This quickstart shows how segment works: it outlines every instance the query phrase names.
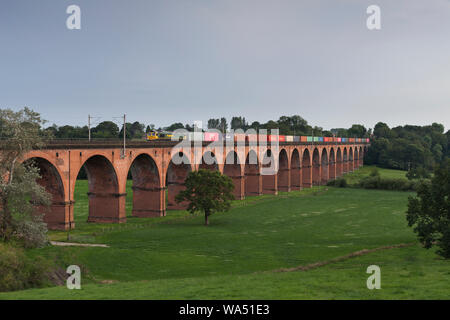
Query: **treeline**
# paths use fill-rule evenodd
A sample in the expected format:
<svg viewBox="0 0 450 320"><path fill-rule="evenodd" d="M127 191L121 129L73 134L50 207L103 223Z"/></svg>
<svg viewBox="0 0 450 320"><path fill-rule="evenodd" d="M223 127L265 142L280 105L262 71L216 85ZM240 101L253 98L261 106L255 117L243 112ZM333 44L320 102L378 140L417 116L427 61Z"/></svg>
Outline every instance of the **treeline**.
<svg viewBox="0 0 450 320"><path fill-rule="evenodd" d="M418 126L408 125L395 127L391 129L387 124L380 122L375 125L371 139L371 145L366 155L364 160L366 164L374 164L382 167L395 169L408 170L411 177L420 178L426 178L434 166L450 156L450 131L444 132L444 125L436 123L426 126Z"/></svg>
<svg viewBox="0 0 450 320"><path fill-rule="evenodd" d="M225 117L214 119L216 118L208 119L207 126L208 129L216 129L222 132L225 132L230 129L241 129L245 130L252 129L258 130L263 129L279 129L279 134L284 135L333 136L333 134L340 137L369 137L371 133L371 129L367 130L364 126L357 124L352 125L350 129L341 128L337 128L329 130L325 130L321 127L311 125L298 114L293 116L283 116L276 120L270 120L264 123L261 123L257 121L249 122L244 117L238 116L232 117L230 124ZM137 121L132 123L126 123L126 135L127 139L140 139L144 136L146 132L155 131L173 131L179 129L185 129L189 131L194 131L194 126L178 122L165 127L156 128L154 124L146 125ZM59 126L54 125L43 130L58 139L83 139L88 138L89 134L88 127L72 126L69 125ZM103 138L110 139L123 137L123 128L112 121L103 121L96 126L91 128L91 138Z"/></svg>

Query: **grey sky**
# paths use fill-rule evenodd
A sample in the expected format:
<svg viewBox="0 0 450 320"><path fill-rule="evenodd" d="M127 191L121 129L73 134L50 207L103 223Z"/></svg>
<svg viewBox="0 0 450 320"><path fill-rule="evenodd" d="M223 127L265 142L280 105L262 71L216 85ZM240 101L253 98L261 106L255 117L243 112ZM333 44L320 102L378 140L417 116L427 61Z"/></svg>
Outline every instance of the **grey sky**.
<svg viewBox="0 0 450 320"><path fill-rule="evenodd" d="M311 124L326 128L345 127L357 122L371 128L380 120L390 125L443 123L448 131L450 123L450 0L371 1L359 0L300 1L282 0L163 0L156 1L63 0L0 0L0 107L18 109L26 105L41 113L50 123L80 125L86 124L88 112L106 121L126 113L129 120L164 126L174 122L190 123L214 117L242 115L248 120L264 122L285 115L299 114ZM382 31L369 31L366 27L366 7L374 3L381 7ZM67 18L66 9L71 3L81 6L82 30L67 30L65 23Z"/></svg>

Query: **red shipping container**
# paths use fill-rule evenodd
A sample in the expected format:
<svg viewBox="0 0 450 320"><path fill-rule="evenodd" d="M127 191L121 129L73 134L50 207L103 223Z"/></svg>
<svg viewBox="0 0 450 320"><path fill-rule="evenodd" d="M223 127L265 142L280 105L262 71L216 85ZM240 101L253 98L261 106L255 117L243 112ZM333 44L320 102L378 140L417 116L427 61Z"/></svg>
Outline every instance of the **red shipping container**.
<svg viewBox="0 0 450 320"><path fill-rule="evenodd" d="M285 135L279 135L278 138L279 138L279 142L285 142L286 140Z"/></svg>
<svg viewBox="0 0 450 320"><path fill-rule="evenodd" d="M274 141L278 141L278 137L280 136L276 135L267 135L268 139L269 142Z"/></svg>
<svg viewBox="0 0 450 320"><path fill-rule="evenodd" d="M205 132L204 135L204 141L218 141L219 139L219 133L215 132Z"/></svg>
<svg viewBox="0 0 450 320"><path fill-rule="evenodd" d="M337 138L337 142L342 142L342 141L341 137L337 137L336 140Z"/></svg>
<svg viewBox="0 0 450 320"><path fill-rule="evenodd" d="M300 139L301 142L307 142L307 136L301 136Z"/></svg>
<svg viewBox="0 0 450 320"><path fill-rule="evenodd" d="M332 138L328 137L324 137L324 142L331 142L330 138L331 139Z"/></svg>

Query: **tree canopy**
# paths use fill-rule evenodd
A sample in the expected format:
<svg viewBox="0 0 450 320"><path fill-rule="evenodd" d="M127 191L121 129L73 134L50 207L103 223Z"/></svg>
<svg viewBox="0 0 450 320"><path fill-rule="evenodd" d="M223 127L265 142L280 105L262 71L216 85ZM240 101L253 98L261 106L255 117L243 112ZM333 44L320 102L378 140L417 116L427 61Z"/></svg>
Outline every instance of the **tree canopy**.
<svg viewBox="0 0 450 320"><path fill-rule="evenodd" d="M186 189L182 191L176 196L176 200L178 203L186 201L188 205L187 209L190 213L194 213L198 211L204 212L205 216L205 225L209 225L209 216L216 212L228 211L234 198L233 193L234 185L232 179L216 170L198 169L200 170L190 172L185 182Z"/></svg>
<svg viewBox="0 0 450 320"><path fill-rule="evenodd" d="M435 169L431 183L427 182L422 182L417 192L417 197L409 197L408 204L407 216L408 226L413 227L420 240L426 248L430 248L434 245L439 246L438 254L448 259L450 258L450 160L447 160Z"/></svg>

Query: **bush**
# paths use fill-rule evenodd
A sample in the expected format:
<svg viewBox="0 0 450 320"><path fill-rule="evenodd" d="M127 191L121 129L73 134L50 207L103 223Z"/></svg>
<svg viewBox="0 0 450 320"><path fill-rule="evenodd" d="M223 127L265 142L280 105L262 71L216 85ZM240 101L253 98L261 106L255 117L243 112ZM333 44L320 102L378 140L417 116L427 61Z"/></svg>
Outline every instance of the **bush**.
<svg viewBox="0 0 450 320"><path fill-rule="evenodd" d="M0 243L0 291L6 291L21 290L34 287L38 287L48 283L48 276L49 264L41 257L36 257L31 259L26 256L23 249L10 245Z"/></svg>
<svg viewBox="0 0 450 320"><path fill-rule="evenodd" d="M379 177L380 175L379 171L377 167L373 167L370 171L369 176L372 177Z"/></svg>
<svg viewBox="0 0 450 320"><path fill-rule="evenodd" d="M333 186L343 188L347 187L347 183L346 179L341 177L334 180L328 182L327 185L329 186Z"/></svg>
<svg viewBox="0 0 450 320"><path fill-rule="evenodd" d="M14 231L13 236L14 238L22 243L25 248L33 248L42 247L48 244L47 233L47 224L43 220L42 215L34 215L30 216L26 215L16 215L15 219L13 222L13 227Z"/></svg>
<svg viewBox="0 0 450 320"><path fill-rule="evenodd" d="M415 181L412 181L404 179L382 178L378 176L371 176L363 178L359 183L360 188L371 189L393 190L402 191L415 191L417 188L419 183Z"/></svg>

